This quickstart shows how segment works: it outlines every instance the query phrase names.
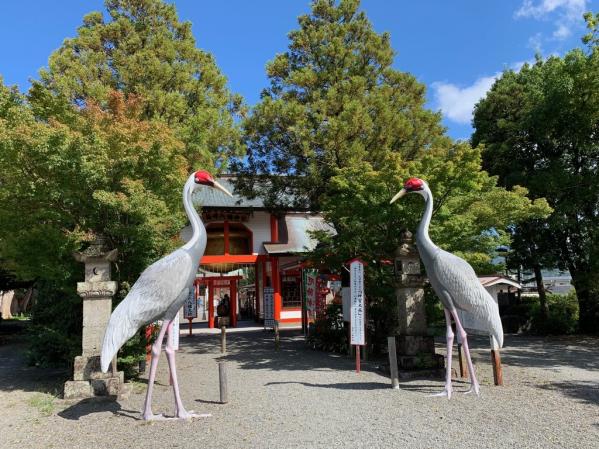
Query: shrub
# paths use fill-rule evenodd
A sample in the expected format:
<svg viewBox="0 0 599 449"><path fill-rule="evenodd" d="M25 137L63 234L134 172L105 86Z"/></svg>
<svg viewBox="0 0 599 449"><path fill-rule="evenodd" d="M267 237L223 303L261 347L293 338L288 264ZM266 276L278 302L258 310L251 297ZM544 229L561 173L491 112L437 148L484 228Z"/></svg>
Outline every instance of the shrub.
<svg viewBox="0 0 599 449"><path fill-rule="evenodd" d="M532 316L531 331L538 334L555 335L572 334L577 332L578 328L579 307L575 291L571 290L567 295L547 294L548 316L546 320L541 317L540 308L538 302L534 304L532 311Z"/></svg>
<svg viewBox="0 0 599 449"><path fill-rule="evenodd" d="M348 344L347 331L344 325L342 311L342 306L339 304L332 304L327 307L324 317L317 320L311 328L308 338L308 342L313 348L328 351L340 353L347 353L348 349Z"/></svg>

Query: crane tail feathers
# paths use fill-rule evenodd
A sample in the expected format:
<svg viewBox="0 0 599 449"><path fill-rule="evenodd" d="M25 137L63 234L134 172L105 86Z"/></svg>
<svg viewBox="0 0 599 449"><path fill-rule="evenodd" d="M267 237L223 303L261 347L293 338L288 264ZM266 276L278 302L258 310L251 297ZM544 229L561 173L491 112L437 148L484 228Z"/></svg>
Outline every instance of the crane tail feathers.
<svg viewBox="0 0 599 449"><path fill-rule="evenodd" d="M133 337L138 330L139 326L130 319L129 311L125 300L114 310L111 316L105 332L101 354L101 371L107 373L110 364L119 350L129 339Z"/></svg>

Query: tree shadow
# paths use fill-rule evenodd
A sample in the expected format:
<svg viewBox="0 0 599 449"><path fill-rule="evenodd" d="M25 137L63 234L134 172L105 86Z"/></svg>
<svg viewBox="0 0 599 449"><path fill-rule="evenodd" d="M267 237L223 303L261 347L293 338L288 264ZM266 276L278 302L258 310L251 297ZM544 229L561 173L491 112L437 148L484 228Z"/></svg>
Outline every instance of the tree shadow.
<svg viewBox="0 0 599 449"><path fill-rule="evenodd" d="M327 371L333 369L353 369L353 360L343 355L314 350L308 347L300 331L294 330L281 330L280 348L276 351L273 333L265 331L252 331L227 334L227 345L228 351L225 355L220 353L220 335L201 335L179 341L188 353L203 354L214 354L218 356L216 361L228 361L235 362L240 369L283 371L296 370ZM364 370L375 369L364 363Z"/></svg>
<svg viewBox="0 0 599 449"><path fill-rule="evenodd" d="M110 399L91 398L89 399L84 399L68 407L57 414L59 416L68 420L79 420L81 417L98 413L109 412L114 415L126 417L135 420L140 420L139 411L127 410L123 409L119 403Z"/></svg>
<svg viewBox="0 0 599 449"><path fill-rule="evenodd" d="M550 336L544 337L513 335L507 335L505 341L504 347L502 351L502 362L508 365L524 367L533 367L551 370L558 370L565 367L572 367L587 370L599 370L599 338L586 336Z"/></svg>
<svg viewBox="0 0 599 449"><path fill-rule="evenodd" d="M556 391L575 399L583 403L599 406L599 382L585 381L564 381L560 382L552 382L548 384L537 386L540 388L545 390Z"/></svg>
<svg viewBox="0 0 599 449"><path fill-rule="evenodd" d="M45 368L27 365L25 356L27 348L23 342L19 341L8 345L0 346L0 391L12 391L16 390L45 393L55 395L62 390L64 382L70 378L70 371L65 368Z"/></svg>

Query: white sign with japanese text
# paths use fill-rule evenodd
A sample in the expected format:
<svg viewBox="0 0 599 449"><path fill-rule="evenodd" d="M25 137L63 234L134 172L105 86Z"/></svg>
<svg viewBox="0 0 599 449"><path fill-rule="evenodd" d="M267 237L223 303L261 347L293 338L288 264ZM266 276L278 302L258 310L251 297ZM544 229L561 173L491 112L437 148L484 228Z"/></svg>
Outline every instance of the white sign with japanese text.
<svg viewBox="0 0 599 449"><path fill-rule="evenodd" d="M195 296L195 292L193 288L187 298L183 306L184 316L185 319L193 318L197 318L197 302Z"/></svg>
<svg viewBox="0 0 599 449"><path fill-rule="evenodd" d="M351 339L350 343L353 345L365 345L365 312L364 289L364 266L362 261L355 260L350 263L350 281L351 321L350 325L351 331Z"/></svg>

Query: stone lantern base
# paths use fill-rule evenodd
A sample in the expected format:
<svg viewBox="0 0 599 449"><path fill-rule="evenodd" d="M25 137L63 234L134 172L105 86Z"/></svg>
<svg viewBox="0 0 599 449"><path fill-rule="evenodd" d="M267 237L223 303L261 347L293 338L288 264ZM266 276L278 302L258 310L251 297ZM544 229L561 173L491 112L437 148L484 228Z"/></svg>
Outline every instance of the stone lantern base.
<svg viewBox="0 0 599 449"><path fill-rule="evenodd" d="M82 399L94 397L104 397L116 400L117 398L122 399L128 395L128 388L124 382L124 374L122 371L102 373L100 367L100 356L87 356L83 355L75 357L73 380L65 382L64 389L64 399Z"/></svg>

